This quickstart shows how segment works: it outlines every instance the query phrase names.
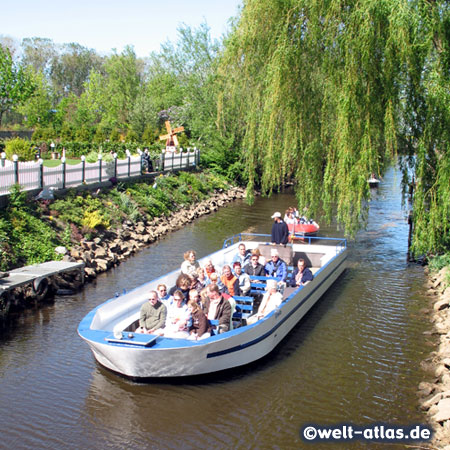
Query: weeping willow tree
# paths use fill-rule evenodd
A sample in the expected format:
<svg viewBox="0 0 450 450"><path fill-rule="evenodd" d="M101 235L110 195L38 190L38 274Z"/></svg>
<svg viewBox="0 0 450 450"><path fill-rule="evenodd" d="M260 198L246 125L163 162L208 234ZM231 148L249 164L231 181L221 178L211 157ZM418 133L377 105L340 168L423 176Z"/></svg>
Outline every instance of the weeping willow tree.
<svg viewBox="0 0 450 450"><path fill-rule="evenodd" d="M268 195L288 178L295 178L299 207L308 206L313 215L322 209L328 221L335 215L348 234L353 235L364 221L369 190L367 179L371 172L381 176L387 165L398 155L403 155L404 185L416 182L414 218L415 222L414 251L435 250L449 243L441 238L443 233L448 236L449 206L449 162L447 144L449 131L448 50L448 8L446 2L398 0L245 0L241 15L228 39L221 66L223 88L218 103L218 126L222 133L233 135L241 147L250 193L257 184Z"/></svg>

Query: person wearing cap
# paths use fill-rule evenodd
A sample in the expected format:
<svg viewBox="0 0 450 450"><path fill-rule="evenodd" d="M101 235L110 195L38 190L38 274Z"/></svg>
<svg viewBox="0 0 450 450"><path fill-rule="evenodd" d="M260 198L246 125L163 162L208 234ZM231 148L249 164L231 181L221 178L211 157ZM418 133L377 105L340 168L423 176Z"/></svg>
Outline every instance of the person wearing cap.
<svg viewBox="0 0 450 450"><path fill-rule="evenodd" d="M279 281L286 282L287 276L287 265L283 260L279 258L279 254L277 249L271 249L271 259L265 266L265 271L267 276L274 277Z"/></svg>
<svg viewBox="0 0 450 450"><path fill-rule="evenodd" d="M289 230L287 224L282 220L280 212L275 212L271 217L274 221L272 228L271 235L271 240L272 244L278 244L287 245L289 238Z"/></svg>
<svg viewBox="0 0 450 450"><path fill-rule="evenodd" d="M277 284L276 280L267 280L266 291L259 307L257 313L247 318L247 324L250 325L256 322L264 317L281 305L282 301L282 294L277 291Z"/></svg>

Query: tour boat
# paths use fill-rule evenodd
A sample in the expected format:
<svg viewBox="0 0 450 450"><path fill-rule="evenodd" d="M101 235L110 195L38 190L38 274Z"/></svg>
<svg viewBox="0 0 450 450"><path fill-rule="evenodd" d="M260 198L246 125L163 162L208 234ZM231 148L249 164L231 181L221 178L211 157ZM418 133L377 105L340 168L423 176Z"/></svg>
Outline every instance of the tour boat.
<svg viewBox="0 0 450 450"><path fill-rule="evenodd" d="M115 372L133 379L192 376L217 372L250 363L263 357L274 349L344 271L347 254L346 239L337 238L309 237L303 242L276 247L291 271L299 258L303 258L314 274L314 280L297 288L284 288L282 305L252 325L246 325L245 320L241 321L245 314L245 300L253 297L237 297L233 321L233 328L229 331L200 340L192 340L137 333L141 305L148 300L148 293L161 283L173 286L179 273L178 269L101 304L86 315L79 324L78 333L89 345L98 363ZM242 233L225 240L223 248L198 260L202 266L209 258L217 268L229 264L238 250L238 245L243 242L249 250L258 248L263 256L269 257L274 246L270 244L270 236ZM251 286L257 286L266 280L260 276Z"/></svg>

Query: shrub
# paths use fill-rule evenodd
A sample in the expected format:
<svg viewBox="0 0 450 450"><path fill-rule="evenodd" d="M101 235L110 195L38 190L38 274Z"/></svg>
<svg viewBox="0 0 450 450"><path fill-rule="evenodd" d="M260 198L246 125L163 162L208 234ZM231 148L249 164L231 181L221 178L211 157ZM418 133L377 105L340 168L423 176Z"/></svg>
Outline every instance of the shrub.
<svg viewBox="0 0 450 450"><path fill-rule="evenodd" d="M97 227L108 228L110 224L108 220L96 210L94 211L85 211L84 216L82 220L82 226L92 230L96 229Z"/></svg>
<svg viewBox="0 0 450 450"><path fill-rule="evenodd" d="M12 159L12 157L15 153L18 156L20 161L30 161L35 159L35 152L30 142L26 140L19 138L14 138L6 141L5 148L5 152L8 159Z"/></svg>
<svg viewBox="0 0 450 450"><path fill-rule="evenodd" d="M450 253L446 253L448 254L439 255L432 258L429 262L429 267L431 271L436 272L440 271L443 267L448 266L450 266Z"/></svg>

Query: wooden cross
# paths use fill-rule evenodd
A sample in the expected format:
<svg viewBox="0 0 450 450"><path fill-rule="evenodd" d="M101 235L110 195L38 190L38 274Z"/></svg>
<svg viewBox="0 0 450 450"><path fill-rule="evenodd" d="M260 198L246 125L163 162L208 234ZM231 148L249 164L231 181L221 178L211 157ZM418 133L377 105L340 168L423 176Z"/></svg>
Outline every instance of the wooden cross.
<svg viewBox="0 0 450 450"><path fill-rule="evenodd" d="M178 147L179 143L176 134L181 132L184 131L184 127L182 126L172 129L171 126L170 121L166 121L165 124L167 131L168 134L159 136L160 140L166 140L166 148L171 147Z"/></svg>

